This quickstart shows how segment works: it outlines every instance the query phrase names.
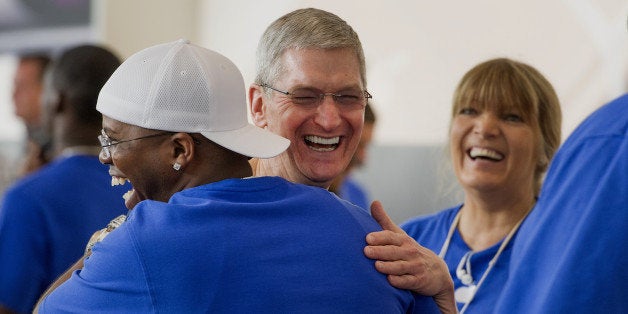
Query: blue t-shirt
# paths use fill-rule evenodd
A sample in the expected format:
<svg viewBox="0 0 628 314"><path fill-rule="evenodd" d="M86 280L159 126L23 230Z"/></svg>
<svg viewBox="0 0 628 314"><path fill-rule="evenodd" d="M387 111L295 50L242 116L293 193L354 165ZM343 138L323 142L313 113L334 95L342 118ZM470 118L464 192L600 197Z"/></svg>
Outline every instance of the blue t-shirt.
<svg viewBox="0 0 628 314"><path fill-rule="evenodd" d="M85 262L84 267L46 298L39 309L43 313L60 311L85 312L92 310L104 312L222 313L405 313L412 307L413 298L410 292L393 288L384 276L375 270L373 261L363 255L366 234L381 229L366 211L340 199L325 189L291 183L275 176L247 179L230 179L184 190L173 195L169 202L142 201L132 210L126 222L93 247L93 253Z"/></svg>
<svg viewBox="0 0 628 314"><path fill-rule="evenodd" d="M460 205L431 215L414 218L402 224L402 228L421 245L439 254L456 215L460 209ZM477 291L475 296L464 313L486 313L492 310L501 290L505 284L508 276L508 267L514 236L502 252L492 270L487 274L486 278ZM473 250L464 242L457 228L452 235L450 243L444 258L454 283L455 290L465 286L456 275L456 270L463 256ZM496 254L502 241L484 250L475 252L470 257L470 269L475 284L477 284L487 269L490 261ZM432 298L416 295L415 313L440 313ZM457 303L459 310L463 307L465 303Z"/></svg>
<svg viewBox="0 0 628 314"><path fill-rule="evenodd" d="M346 176L341 185L339 189L339 196L344 199L358 206L368 210L370 209L370 204L368 194L365 188L351 176Z"/></svg>
<svg viewBox="0 0 628 314"><path fill-rule="evenodd" d="M107 166L101 164L96 156L77 156L58 158L47 166L17 182L6 191L0 210L0 304L13 310L24 313L31 312L38 298L53 281L83 255L85 246L93 233L102 228L113 218L127 212L122 196L128 186L111 187Z"/></svg>
<svg viewBox="0 0 628 314"><path fill-rule="evenodd" d="M573 132L557 153L550 166L536 207L521 227L518 238L513 248L510 277L499 301L496 305L495 313L625 313L628 309L628 101L628 93L595 111Z"/></svg>

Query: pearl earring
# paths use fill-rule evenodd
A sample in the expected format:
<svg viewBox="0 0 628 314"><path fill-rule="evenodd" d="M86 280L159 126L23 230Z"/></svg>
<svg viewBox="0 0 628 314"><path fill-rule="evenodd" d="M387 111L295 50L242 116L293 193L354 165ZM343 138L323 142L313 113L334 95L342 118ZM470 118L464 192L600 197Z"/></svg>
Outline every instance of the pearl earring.
<svg viewBox="0 0 628 314"><path fill-rule="evenodd" d="M173 169L177 171L179 171L181 169L181 165L177 162L176 161L173 165Z"/></svg>

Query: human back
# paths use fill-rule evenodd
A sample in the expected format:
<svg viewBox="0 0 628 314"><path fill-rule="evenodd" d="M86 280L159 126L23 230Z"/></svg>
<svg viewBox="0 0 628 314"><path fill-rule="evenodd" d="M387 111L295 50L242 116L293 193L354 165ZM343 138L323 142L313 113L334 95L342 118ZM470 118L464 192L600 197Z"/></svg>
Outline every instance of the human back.
<svg viewBox="0 0 628 314"><path fill-rule="evenodd" d="M510 275L495 306L495 312L524 313L546 312L557 313L621 313L627 310L628 271L625 266L628 259L628 252L625 248L628 241L628 213L627 209L628 197L628 100L628 94L623 94L590 114L572 133L559 149L551 164L536 207L522 226L517 240L513 247Z"/></svg>
<svg viewBox="0 0 628 314"><path fill-rule="evenodd" d="M128 286L118 287L115 293L131 293L144 296L136 301L118 304L112 310L131 310L161 312L236 312L277 313L312 312L392 313L406 312L412 301L411 293L391 287L383 275L374 270L373 261L364 257L361 250L366 233L380 229L365 211L339 199L323 189L290 183L278 177L261 177L242 180L230 179L185 190L174 195L168 204L152 201L142 202L134 209L127 222L117 229L98 250L99 257L109 253L110 259L95 260L85 266L87 272L120 259L124 259L124 277L138 279ZM97 294L105 304L111 296L106 294ZM99 274L99 278L106 279L108 274Z"/></svg>

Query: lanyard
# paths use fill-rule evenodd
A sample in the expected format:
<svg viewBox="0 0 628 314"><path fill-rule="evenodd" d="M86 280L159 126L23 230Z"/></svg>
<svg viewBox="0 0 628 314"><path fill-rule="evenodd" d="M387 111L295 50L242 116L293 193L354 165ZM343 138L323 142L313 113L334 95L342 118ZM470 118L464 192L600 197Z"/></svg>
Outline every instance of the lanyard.
<svg viewBox="0 0 628 314"><path fill-rule="evenodd" d="M456 301L458 301L458 297L468 299L463 301L464 305L460 312L462 314L473 300L477 292L496 263L500 256L514 236L519 227L530 211L530 209L524 216L511 230L505 238L494 256L489 262L488 267L485 271L476 285L461 287L455 290ZM473 253L471 250L469 253L465 254L459 264L456 272L459 279L466 285L472 284L474 282L470 272L470 260ZM439 253L439 257L444 258L447 252L454 232L458 225L462 211L459 210L454 219L450 227L445 241ZM466 263L467 271L462 271L462 268Z"/></svg>

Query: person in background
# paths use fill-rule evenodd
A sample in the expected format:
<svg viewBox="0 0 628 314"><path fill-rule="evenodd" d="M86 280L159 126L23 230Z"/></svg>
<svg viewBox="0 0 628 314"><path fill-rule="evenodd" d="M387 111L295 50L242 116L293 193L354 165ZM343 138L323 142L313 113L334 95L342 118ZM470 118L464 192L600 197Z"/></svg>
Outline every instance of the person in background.
<svg viewBox="0 0 628 314"><path fill-rule="evenodd" d="M112 76L100 93L97 108L103 114L100 158L116 181L130 181L134 187L125 204L130 210L127 220L97 236L89 256L79 261L69 279L65 275L40 302L37 309L39 313L59 312L204 313L297 313L302 311L317 313L406 313L412 309L413 298L410 292L393 288L361 252L366 233L380 228L366 212L320 188L292 183L280 177L253 177L248 157L269 158L283 152L290 143L286 139L248 123L244 81L236 66L227 57L182 40L147 48L129 57Z"/></svg>
<svg viewBox="0 0 628 314"><path fill-rule="evenodd" d="M19 55L17 67L14 77L13 101L15 114L23 121L26 127L27 135L25 144L23 157L20 161L19 168L15 174L17 177L21 177L34 171L49 162L51 157L49 152L50 144L49 134L41 126L41 98L43 90L43 80L44 74L51 60L47 54L37 53Z"/></svg>
<svg viewBox="0 0 628 314"><path fill-rule="evenodd" d="M559 149L550 166L535 209L521 226L518 237L512 249L509 276L501 291L501 295L495 304L495 313L622 313L628 309L626 294L628 290L628 253L626 246L628 237L628 94L624 94L598 109L580 124Z"/></svg>
<svg viewBox="0 0 628 314"><path fill-rule="evenodd" d="M356 169L364 166L367 160L368 149L372 140L376 119L375 114L371 105L367 103L364 116L364 124L361 136L356 151L344 173L333 181L329 189L340 197L349 201L356 205L366 209L370 208L370 199L366 190L362 185L351 176L351 172Z"/></svg>
<svg viewBox="0 0 628 314"><path fill-rule="evenodd" d="M52 128L55 157L53 161L38 171L17 181L7 190L0 207L0 313L15 312L26 313L32 311L37 299L58 276L82 255L86 243L92 234L113 218L126 212L122 197L124 191L121 187L111 188L107 168L98 162L99 145L96 138L100 133L101 114L96 110L96 101L99 90L120 63L119 59L108 50L97 46L86 45L71 48L62 53L47 72L44 86L42 122Z"/></svg>
<svg viewBox="0 0 628 314"><path fill-rule="evenodd" d="M273 158L251 161L255 176L280 176L290 181L320 187L326 189L342 174L349 163L358 145L364 122L364 108L371 97L367 90L365 57L359 37L347 23L335 14L315 8L305 8L287 13L270 24L261 37L256 52L256 64L257 70L255 82L250 85L248 94L251 117L254 124L289 139L292 143L286 151ZM405 263L403 276L392 275L387 277L394 282L408 274L418 279L413 286L397 285L402 288L411 288L414 292L434 297L444 312L455 312L455 304L453 300L453 284L444 262L429 250L420 246L389 220L378 220L385 215L380 203L376 202L373 215L387 232L381 238L386 239L394 238L401 247L393 257ZM377 248L366 248L375 252L368 257L372 258L387 253ZM375 265L381 271L381 262Z"/></svg>
<svg viewBox="0 0 628 314"><path fill-rule="evenodd" d="M454 172L465 193L463 203L432 215L414 218L400 226L420 244L439 254L447 264L455 286L455 296L460 312L486 313L491 311L508 277L508 266L511 252L518 228L535 204L545 171L560 142L561 112L558 98L551 85L540 72L526 64L505 58L497 58L480 63L467 72L461 80L454 94L449 139L449 146ZM415 310L422 312L437 311L431 300L418 296Z"/></svg>

